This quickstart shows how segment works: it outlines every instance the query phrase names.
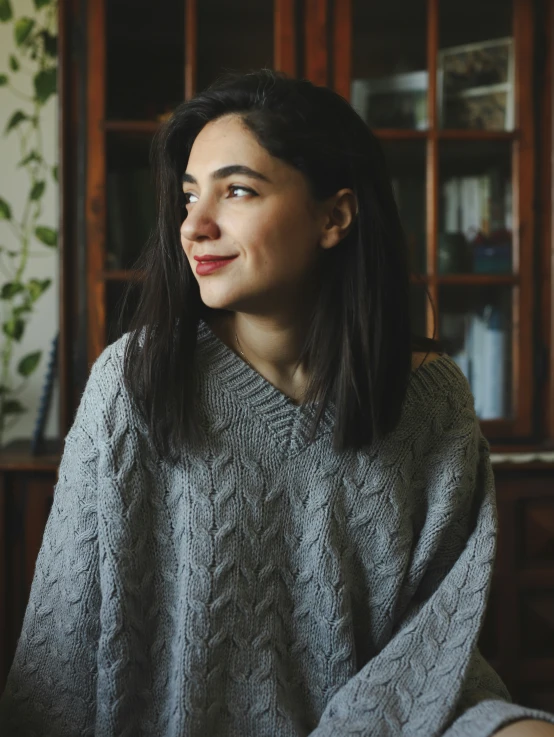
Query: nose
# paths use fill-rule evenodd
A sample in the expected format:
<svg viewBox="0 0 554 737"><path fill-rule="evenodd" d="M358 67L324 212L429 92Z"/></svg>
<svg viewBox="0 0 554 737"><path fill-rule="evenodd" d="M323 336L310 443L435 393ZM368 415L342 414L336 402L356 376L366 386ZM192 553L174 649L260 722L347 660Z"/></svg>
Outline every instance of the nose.
<svg viewBox="0 0 554 737"><path fill-rule="evenodd" d="M202 208L199 203L195 203L194 207L184 220L180 229L181 237L189 241L194 241L213 240L219 238L220 230L214 218L206 208Z"/></svg>

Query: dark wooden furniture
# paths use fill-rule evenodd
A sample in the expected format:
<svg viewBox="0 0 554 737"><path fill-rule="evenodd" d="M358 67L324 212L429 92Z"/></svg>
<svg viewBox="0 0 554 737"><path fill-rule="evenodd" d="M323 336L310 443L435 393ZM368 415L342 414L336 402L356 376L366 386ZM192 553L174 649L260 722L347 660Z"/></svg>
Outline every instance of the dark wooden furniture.
<svg viewBox="0 0 554 737"><path fill-rule="evenodd" d="M468 357L472 339L501 352L496 374L506 381L504 393L479 398L483 429L495 453L544 454L554 450L554 369L552 173L554 0L465 0L462 4L449 0L389 0L385 4L366 0L176 0L154 6L146 0L66 0L60 3L61 305L60 323L61 443L70 426L91 365L107 343L115 340L119 301L152 222L152 194L148 178L148 147L162 119L174 106L211 82L224 67L245 70L266 65L331 86L355 104L383 143L395 185L413 262L413 312L420 330L432 335L437 311L437 333L448 342L460 363ZM515 701L554 711L554 456L542 455L543 461L495 464L500 529L497 562L488 612L481 639L482 650L507 683ZM59 461L59 454L34 467L8 448L0 459L0 529L6 530L0 564L0 689L13 653ZM511 47L514 61L503 79L502 49ZM458 77L448 77L452 55L458 53ZM490 338L491 314L502 324ZM486 192L475 206L476 186Z"/></svg>

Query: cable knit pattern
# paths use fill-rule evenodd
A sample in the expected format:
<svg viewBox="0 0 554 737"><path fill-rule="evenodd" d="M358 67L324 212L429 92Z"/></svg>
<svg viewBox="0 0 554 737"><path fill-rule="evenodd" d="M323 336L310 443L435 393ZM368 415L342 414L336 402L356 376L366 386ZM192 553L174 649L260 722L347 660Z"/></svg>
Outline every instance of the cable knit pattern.
<svg viewBox="0 0 554 737"><path fill-rule="evenodd" d="M554 722L554 715L513 704L502 681L476 648L487 604L496 549L497 512L488 443L481 434L469 385L455 363L445 355L413 372L397 430L367 450L336 453L331 449L335 405L328 406L314 443L307 442L314 406L297 406L239 358L200 321L196 361L199 450L184 448L176 465L156 461L145 424L137 417L121 380L124 337L106 348L95 362L65 446L53 508L47 524L17 650L0 706L0 736L18 737L488 737L507 723L527 718Z"/></svg>

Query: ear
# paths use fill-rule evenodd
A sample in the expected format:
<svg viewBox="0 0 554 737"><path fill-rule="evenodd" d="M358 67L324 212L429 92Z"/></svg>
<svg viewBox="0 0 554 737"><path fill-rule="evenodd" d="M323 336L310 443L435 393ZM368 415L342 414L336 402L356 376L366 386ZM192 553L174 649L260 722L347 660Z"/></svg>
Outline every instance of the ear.
<svg viewBox="0 0 554 737"><path fill-rule="evenodd" d="M350 230L358 211L356 198L352 189L342 189L326 201L325 206L325 219L320 241L320 246L326 249L334 247L343 240Z"/></svg>

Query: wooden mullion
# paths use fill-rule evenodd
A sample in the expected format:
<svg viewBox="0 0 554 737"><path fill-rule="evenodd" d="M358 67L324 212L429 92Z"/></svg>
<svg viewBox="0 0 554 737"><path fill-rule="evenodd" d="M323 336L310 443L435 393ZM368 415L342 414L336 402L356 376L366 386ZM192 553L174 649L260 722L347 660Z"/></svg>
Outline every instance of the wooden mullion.
<svg viewBox="0 0 554 737"><path fill-rule="evenodd" d="M275 69L292 76L296 76L296 45L295 0L274 0L274 65Z"/></svg>
<svg viewBox="0 0 554 737"><path fill-rule="evenodd" d="M87 3L87 77L86 86L87 106L86 117L87 129L86 202L85 206L86 228L87 291L88 323L87 350L89 364L100 355L106 344L106 310L105 306L106 290L102 275L105 258L106 236L106 150L103 126L105 114L106 68L106 39L105 0Z"/></svg>
<svg viewBox="0 0 554 737"><path fill-rule="evenodd" d="M57 19L58 25L58 141L58 166L59 198L58 223L59 237L58 241L59 289L59 330L58 363L60 399L58 414L59 427L57 436L64 437L71 426L72 412L69 387L73 384L71 340L73 333L72 287L73 283L69 245L72 221L71 214L74 203L73 195L75 183L72 176L74 169L71 163L74 159L71 148L72 140L72 131L76 129L71 93L72 74L75 68L71 63L71 43L68 37L74 13L73 5L69 2L61 2L58 7Z"/></svg>
<svg viewBox="0 0 554 737"><path fill-rule="evenodd" d="M533 202L534 194L534 166L533 73L533 6L525 0L514 0L513 13L513 25L515 56L515 123L519 136L513 147L512 159L513 201L513 254L514 268L520 276L520 287L514 289L512 302L513 308L513 380L514 412L513 435L528 436L532 431L532 408L534 384L533 367L533 264L534 222Z"/></svg>
<svg viewBox="0 0 554 737"><path fill-rule="evenodd" d="M306 78L310 80L317 85L328 85L327 23L327 0L305 0L305 60Z"/></svg>
<svg viewBox="0 0 554 737"><path fill-rule="evenodd" d="M333 7L333 84L335 91L346 99L350 101L352 54L352 37L353 33L352 22L352 0L334 0Z"/></svg>
<svg viewBox="0 0 554 737"><path fill-rule="evenodd" d="M197 42L198 34L197 11L197 0L184 0L185 4L185 58L184 81L184 96L185 100L191 99L194 95L196 91L197 77Z"/></svg>
<svg viewBox="0 0 554 737"><path fill-rule="evenodd" d="M554 283L554 219L551 214L554 209L554 188L553 184L554 162L554 95L551 88L554 82L554 0L546 0L546 52L544 81L542 93L544 102L542 109L542 140L545 152L541 183L542 187L543 243L541 264L542 280L541 305L542 317L542 339L548 359L548 372L544 406L543 424L548 444L554 443L554 301L553 297Z"/></svg>
<svg viewBox="0 0 554 737"><path fill-rule="evenodd" d="M427 302L427 335L432 335L435 327L435 334L439 336L439 293L436 270L437 258L438 216L438 146L437 123L437 78L438 28L438 0L427 0L427 56L428 78L428 118L429 124L426 157L426 215L427 267L429 295L435 305L436 321L432 303Z"/></svg>

